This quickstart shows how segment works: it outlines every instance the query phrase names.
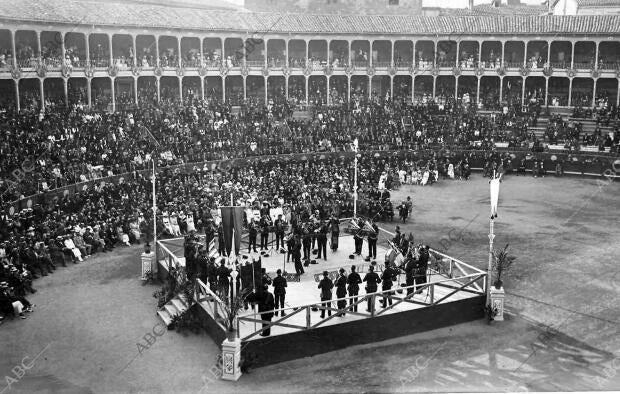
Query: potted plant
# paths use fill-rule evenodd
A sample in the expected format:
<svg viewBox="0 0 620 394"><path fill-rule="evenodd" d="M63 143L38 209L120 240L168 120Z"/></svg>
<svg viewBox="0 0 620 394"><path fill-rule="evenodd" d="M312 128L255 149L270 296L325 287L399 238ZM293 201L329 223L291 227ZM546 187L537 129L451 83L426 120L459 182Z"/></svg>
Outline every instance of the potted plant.
<svg viewBox="0 0 620 394"><path fill-rule="evenodd" d="M228 341L232 342L235 341L237 333L236 319L238 316L240 311L243 310L246 299L250 293L250 289L243 289L233 297L226 296L222 297L223 305L222 312L223 318L223 322L226 328L227 336Z"/></svg>
<svg viewBox="0 0 620 394"><path fill-rule="evenodd" d="M509 244L507 244L502 250L498 251L493 251L493 264L492 268L495 273L495 278L494 285L496 289L500 289L503 283L502 278L503 273L510 269L516 257L509 255L508 252Z"/></svg>

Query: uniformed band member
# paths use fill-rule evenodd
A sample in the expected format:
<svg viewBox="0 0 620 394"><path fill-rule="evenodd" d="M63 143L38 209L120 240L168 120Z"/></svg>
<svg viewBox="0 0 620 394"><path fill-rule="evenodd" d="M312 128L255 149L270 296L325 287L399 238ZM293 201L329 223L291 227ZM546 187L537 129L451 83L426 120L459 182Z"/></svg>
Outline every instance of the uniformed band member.
<svg viewBox="0 0 620 394"><path fill-rule="evenodd" d="M379 229L376 223L372 222L372 227L374 231L375 232L369 232L368 239L368 243L369 257L372 259L376 259L377 255L377 241L378 237Z"/></svg>
<svg viewBox="0 0 620 394"><path fill-rule="evenodd" d="M357 224L360 230L357 230L354 234L355 254L357 255L361 255L362 251L363 243L363 234L361 230L363 223L361 219L358 219L356 224Z"/></svg>
<svg viewBox="0 0 620 394"><path fill-rule="evenodd" d="M339 219L332 213L329 223L329 227L331 231L331 247L332 251L336 251L338 249L339 231Z"/></svg>
<svg viewBox="0 0 620 394"><path fill-rule="evenodd" d="M345 274L345 269L340 267L339 275L334 284L336 288L336 295L338 299L337 304L338 309L343 311L339 315L339 317L343 317L345 314L344 310L347 306L347 300L340 300L340 298L345 298L347 295L347 277Z"/></svg>
<svg viewBox="0 0 620 394"><path fill-rule="evenodd" d="M282 214L278 214L278 216L274 223L275 231L276 245L276 249L279 251L283 249L284 249L284 238L285 230L284 221L282 218Z"/></svg>
<svg viewBox="0 0 620 394"><path fill-rule="evenodd" d="M319 283L318 287L321 291L320 296L322 304L321 314L321 318L325 318L325 308L331 308L332 290L334 286L333 282L329 277L328 271L323 271L323 278ZM331 316L331 309L328 310L328 315Z"/></svg>
<svg viewBox="0 0 620 394"><path fill-rule="evenodd" d="M295 267L296 272L299 276L305 272L303 268L301 252L302 245L299 234L295 234L293 238L292 236L293 242L292 255Z"/></svg>
<svg viewBox="0 0 620 394"><path fill-rule="evenodd" d="M311 251L312 237L309 230L307 225L302 226L302 235L303 255L303 259L305 260L309 260L311 256Z"/></svg>
<svg viewBox="0 0 620 394"><path fill-rule="evenodd" d="M377 291L378 285L381 281L381 280L377 273L374 272L374 266L369 266L369 272L365 276L363 280L366 284L366 290L365 288L367 294L374 293ZM367 304L367 312L374 310L373 299L372 297L368 297Z"/></svg>
<svg viewBox="0 0 620 394"><path fill-rule="evenodd" d="M356 302L358 301L357 296L359 292L359 286L362 282L360 275L356 271L356 267L354 264L351 268L351 272L347 278L348 291L349 297L352 297L349 302L352 307L352 311L357 312L357 306Z"/></svg>
<svg viewBox="0 0 620 394"><path fill-rule="evenodd" d="M252 250L257 253L256 244L256 240L258 231L256 227L256 225L254 221L254 218L251 218L248 227L248 252L249 254Z"/></svg>
<svg viewBox="0 0 620 394"><path fill-rule="evenodd" d="M389 262L387 262L386 267L381 276L382 284L382 291L391 290L394 281L397 277L397 271L393 268L391 266ZM389 302L391 306L393 302L390 297L394 292L389 292L387 293L383 293L382 307L386 307Z"/></svg>
<svg viewBox="0 0 620 394"><path fill-rule="evenodd" d="M327 260L326 250L327 248L327 235L328 229L326 224L323 220L320 225L318 230L317 237L318 251L317 260L323 256L324 260Z"/></svg>
<svg viewBox="0 0 620 394"><path fill-rule="evenodd" d="M269 235L271 223L271 218L267 215L266 215L261 218L260 222L261 238L261 243L260 245L261 251L269 249L268 245L269 239Z"/></svg>
<svg viewBox="0 0 620 394"><path fill-rule="evenodd" d="M287 283L286 278L283 277L281 269L278 269L276 273L278 275L273 280L274 293L275 301L275 309L283 309L285 304L285 298ZM282 316L285 316L287 314L282 310ZM274 316L278 316L278 312L276 311Z"/></svg>
<svg viewBox="0 0 620 394"><path fill-rule="evenodd" d="M407 254L405 265L405 271L406 285L407 287L415 285L414 284L415 267L416 263L412 255L413 254ZM408 288L407 290L407 294L411 294L413 292L413 288Z"/></svg>

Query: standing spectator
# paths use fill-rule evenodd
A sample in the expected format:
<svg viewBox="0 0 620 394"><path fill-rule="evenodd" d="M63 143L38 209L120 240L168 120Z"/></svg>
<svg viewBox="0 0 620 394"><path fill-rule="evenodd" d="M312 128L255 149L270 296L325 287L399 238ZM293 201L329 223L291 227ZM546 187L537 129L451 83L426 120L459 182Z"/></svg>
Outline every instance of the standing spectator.
<svg viewBox="0 0 620 394"><path fill-rule="evenodd" d="M321 313L321 318L325 318L325 312L326 308L331 308L332 290L334 286L333 282L329 277L328 271L323 271L323 278L319 283L318 287L321 291L320 296L322 304ZM331 309L328 309L328 316L331 316Z"/></svg>
<svg viewBox="0 0 620 394"><path fill-rule="evenodd" d="M338 298L337 305L338 309L342 311L339 315L339 317L343 317L346 313L344 311L347 305L347 299L342 300L341 298L345 298L347 295L347 277L344 272L346 272L344 268L340 268L338 277L335 282L336 292L336 297Z"/></svg>
<svg viewBox="0 0 620 394"><path fill-rule="evenodd" d="M359 293L359 286L362 282L360 275L356 271L356 266L352 264L351 268L351 272L347 278L347 285L348 293L350 298L349 302L352 306L350 309L355 312L358 310L357 305L357 301L358 301L357 297Z"/></svg>
<svg viewBox="0 0 620 394"><path fill-rule="evenodd" d="M275 309L283 309L285 304L285 299L287 283L286 278L283 277L281 269L278 269L276 273L278 275L273 280L274 293L275 301ZM287 314L282 310L282 316L285 316ZM278 316L278 312L276 311L274 316Z"/></svg>

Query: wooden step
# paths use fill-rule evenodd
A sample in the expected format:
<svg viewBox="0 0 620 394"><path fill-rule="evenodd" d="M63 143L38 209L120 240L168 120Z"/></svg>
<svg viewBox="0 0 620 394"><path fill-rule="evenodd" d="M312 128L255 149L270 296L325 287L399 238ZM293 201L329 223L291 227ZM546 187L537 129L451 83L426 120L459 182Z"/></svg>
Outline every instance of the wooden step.
<svg viewBox="0 0 620 394"><path fill-rule="evenodd" d="M157 313L158 317L159 316L166 326L167 327L169 327L172 322L172 318L166 310L161 310L157 311Z"/></svg>
<svg viewBox="0 0 620 394"><path fill-rule="evenodd" d="M168 312L169 316L173 317L174 316L178 315L180 312L173 303L170 302L165 305L164 304L164 309Z"/></svg>
<svg viewBox="0 0 620 394"><path fill-rule="evenodd" d="M174 306L177 309L178 313L182 313L186 311L187 310L187 306L183 301L176 297L175 298L171 300L171 302Z"/></svg>

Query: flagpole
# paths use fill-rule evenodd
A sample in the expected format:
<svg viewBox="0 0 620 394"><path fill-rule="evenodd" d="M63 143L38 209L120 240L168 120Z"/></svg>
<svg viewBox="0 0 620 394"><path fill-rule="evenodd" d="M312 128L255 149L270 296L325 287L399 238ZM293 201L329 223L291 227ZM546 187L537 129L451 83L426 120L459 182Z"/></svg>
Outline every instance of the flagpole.
<svg viewBox="0 0 620 394"><path fill-rule="evenodd" d="M152 186L153 200L153 246L155 262L157 262L157 235L156 212L157 208L156 203L156 182L155 159L155 154L152 158L153 164L152 180L153 184Z"/></svg>
<svg viewBox="0 0 620 394"><path fill-rule="evenodd" d="M493 253L493 243L495 235L494 232L494 218L496 214L496 210L493 209L493 198L494 200L492 189L490 193L491 213L489 227L489 251L487 272L486 291L487 300L486 305L490 306L490 299L491 279L492 275ZM493 179L495 179L495 171L493 174ZM492 181L490 183L492 186Z"/></svg>
<svg viewBox="0 0 620 394"><path fill-rule="evenodd" d="M354 218L358 217L357 216L357 204L358 192L357 194L358 186L358 156L357 158L358 150L358 140L357 137L354 141L354 150L355 154L354 161L354 187L353 185L354 193Z"/></svg>

